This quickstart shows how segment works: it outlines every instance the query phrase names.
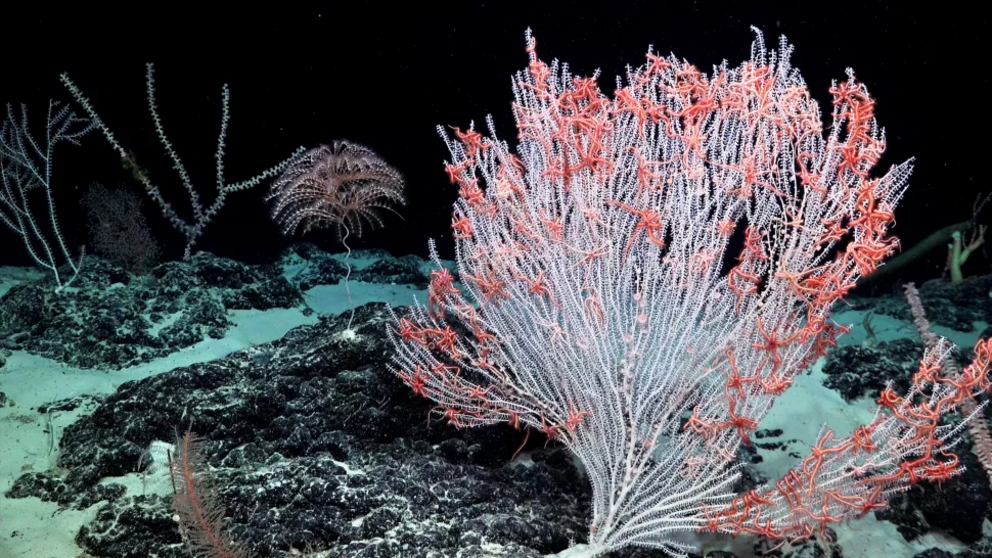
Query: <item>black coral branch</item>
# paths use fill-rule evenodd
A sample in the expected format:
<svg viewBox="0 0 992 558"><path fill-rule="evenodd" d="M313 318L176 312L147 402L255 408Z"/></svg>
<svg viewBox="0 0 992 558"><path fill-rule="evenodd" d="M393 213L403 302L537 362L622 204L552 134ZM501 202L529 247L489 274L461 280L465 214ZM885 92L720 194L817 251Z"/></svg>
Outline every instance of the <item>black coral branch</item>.
<svg viewBox="0 0 992 558"><path fill-rule="evenodd" d="M250 552L239 548L224 529L225 509L218 498L215 489L206 472L206 463L201 451L202 439L192 432L188 432L177 441L176 454L170 457L170 469L174 492L174 511L179 521L182 538L193 555L202 558L255 558Z"/></svg>

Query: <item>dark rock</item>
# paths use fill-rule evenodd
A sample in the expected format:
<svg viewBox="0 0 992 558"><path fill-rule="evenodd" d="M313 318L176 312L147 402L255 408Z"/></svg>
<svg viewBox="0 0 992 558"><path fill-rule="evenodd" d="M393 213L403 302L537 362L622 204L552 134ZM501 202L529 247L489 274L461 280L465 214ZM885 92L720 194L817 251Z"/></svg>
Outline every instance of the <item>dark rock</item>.
<svg viewBox="0 0 992 558"><path fill-rule="evenodd" d="M26 475L19 478L9 497L34 496L75 508L105 501L104 507L76 538L84 550L95 556L171 556L179 536L165 500L127 495L99 484L101 479L147 470L146 450L154 440L173 441L177 430L190 428L204 438L203 451L233 538L260 557L287 556L290 549L326 548L332 556L478 556L537 557L562 550L587 534L589 489L567 454L556 448L539 449L530 466L507 466L523 435L509 427L457 430L438 420L427 421L432 404L416 396L389 371L386 325L393 318L383 304L369 304L356 308L353 340L340 335L347 323L347 315L294 329L278 341L236 353L217 361L182 368L122 385L93 411L65 429L60 445L59 473ZM114 514L123 518L119 527L109 525ZM128 547L127 539L142 541Z"/></svg>
<svg viewBox="0 0 992 558"><path fill-rule="evenodd" d="M274 266L252 266L200 252L187 261L162 263L146 275L135 275L97 257L89 257L71 287L56 294L52 277L15 286L0 299L0 336L12 347L82 368L121 369L162 357L209 337L220 339L231 325L226 313L233 309L263 309L295 307L302 303L301 295ZM166 321L172 321L160 330L154 326Z"/></svg>

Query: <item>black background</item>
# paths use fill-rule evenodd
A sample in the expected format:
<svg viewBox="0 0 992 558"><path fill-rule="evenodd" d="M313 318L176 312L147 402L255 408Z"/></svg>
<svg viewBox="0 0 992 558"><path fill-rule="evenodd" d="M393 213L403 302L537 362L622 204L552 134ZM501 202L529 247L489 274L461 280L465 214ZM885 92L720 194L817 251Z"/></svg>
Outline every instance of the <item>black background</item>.
<svg viewBox="0 0 992 558"><path fill-rule="evenodd" d="M295 148L346 139L370 146L406 176L410 204L401 210L404 220L388 215L386 227L351 243L353 247L382 247L396 254L426 254L428 238L437 238L443 256L451 256L450 209L456 193L442 170L448 152L434 129L437 124L484 128L484 116L492 114L501 137L513 140L510 75L526 66L524 30L533 28L542 60L562 59L580 76L601 68L606 94L626 64L640 65L649 44L662 53L672 52L706 70L725 58L735 66L749 55L753 25L763 30L770 46L784 33L797 48L793 60L820 102L828 101L827 89L850 65L876 99L878 121L887 130L888 148L879 170L915 155L918 163L907 194L897 213L896 233L906 248L941 226L968 219L976 195L987 190L989 87L984 17L953 2L926 2L910 8L891 3L792 2L755 8L752 2L532 2L356 2L182 3L133 3L125 8L38 6L33 13L6 13L0 95L5 102L27 103L35 125L42 125L48 98L72 101L57 76L67 70L127 149L131 149L182 215L188 211L188 198L154 134L145 99L144 62L155 62L159 107L168 135L186 164L205 203L214 199L214 162L223 82L231 88L231 121L226 153L227 181L241 181L287 157ZM61 143L56 152L57 206L64 231L74 246L86 241L85 217L77 201L93 181L141 190L97 131L77 147ZM269 219L263 187L232 195L217 219L208 226L198 248L250 262L272 262L289 241ZM144 209L169 258L179 257L184 243L148 199ZM939 248L901 276L915 281L939 276L947 253ZM4 229L1 264L30 264L19 238ZM331 231L316 231L304 237L331 251L338 249ZM967 274L988 272L988 259L978 254L968 265Z"/></svg>

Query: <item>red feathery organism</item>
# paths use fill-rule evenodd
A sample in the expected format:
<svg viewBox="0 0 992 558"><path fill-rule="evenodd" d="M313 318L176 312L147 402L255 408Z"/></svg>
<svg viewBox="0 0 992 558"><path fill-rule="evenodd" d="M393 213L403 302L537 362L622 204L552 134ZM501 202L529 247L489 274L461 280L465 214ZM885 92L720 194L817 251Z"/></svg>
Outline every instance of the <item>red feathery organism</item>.
<svg viewBox="0 0 992 558"><path fill-rule="evenodd" d="M174 493L173 508L178 519L183 540L194 555L209 558L255 558L254 554L247 550L239 547L224 529L225 509L219 498L206 470L206 464L201 448L203 439L191 432L187 432L176 442L176 453L170 457L170 469Z"/></svg>
<svg viewBox="0 0 992 558"><path fill-rule="evenodd" d="M364 146L339 139L330 145L321 145L302 154L293 160L285 171L273 183L265 200L276 200L270 212L273 220L281 225L283 234L292 234L302 225L302 234L315 227L320 228L334 227L340 240L351 234L361 237L364 223L374 228L384 225L378 210L394 211L393 205L406 203L403 178L397 170L388 164L375 152Z"/></svg>

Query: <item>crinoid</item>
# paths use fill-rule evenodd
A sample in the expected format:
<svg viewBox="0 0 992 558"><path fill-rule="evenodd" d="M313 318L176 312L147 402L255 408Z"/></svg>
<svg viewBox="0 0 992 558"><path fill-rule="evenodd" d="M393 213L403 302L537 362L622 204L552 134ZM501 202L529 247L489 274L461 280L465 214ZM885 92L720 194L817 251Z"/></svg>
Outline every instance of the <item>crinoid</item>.
<svg viewBox="0 0 992 558"><path fill-rule="evenodd" d="M338 139L330 145L322 145L298 156L272 184L266 201L275 201L270 215L281 227L283 234L292 234L301 228L303 234L313 228L334 227L341 241L351 234L360 237L365 226L376 228L384 225L379 210L395 211L393 205L406 203L403 178L400 173L368 147Z"/></svg>

